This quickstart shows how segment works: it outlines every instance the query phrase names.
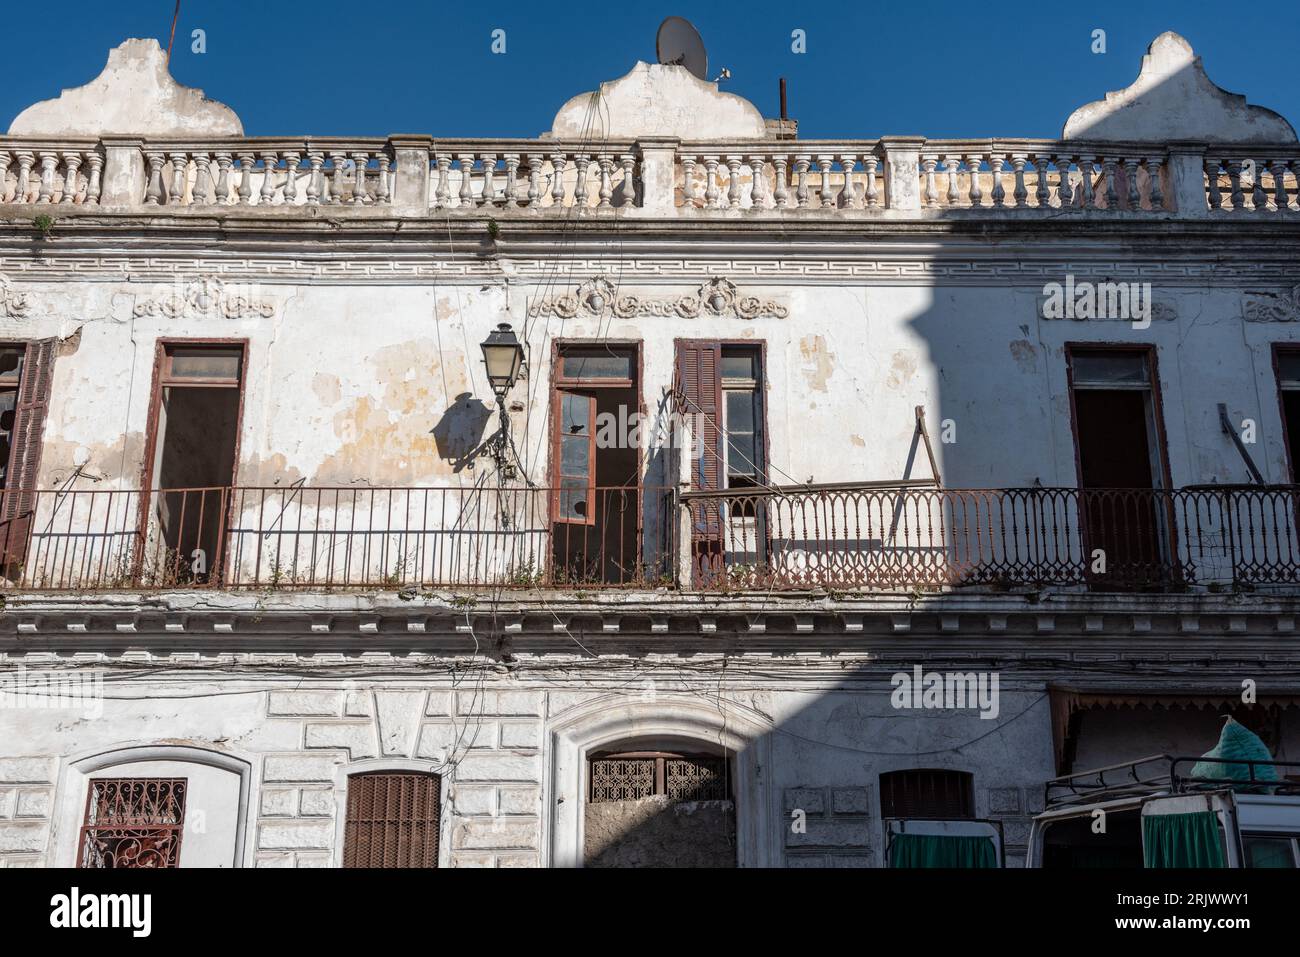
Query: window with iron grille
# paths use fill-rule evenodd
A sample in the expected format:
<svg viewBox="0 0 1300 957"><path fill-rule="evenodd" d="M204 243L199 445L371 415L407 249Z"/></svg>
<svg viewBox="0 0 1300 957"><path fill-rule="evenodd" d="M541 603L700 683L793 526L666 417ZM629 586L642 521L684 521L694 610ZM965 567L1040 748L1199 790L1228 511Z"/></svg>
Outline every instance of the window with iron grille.
<svg viewBox="0 0 1300 957"><path fill-rule="evenodd" d="M889 818L974 819L973 776L968 772L926 769L911 769L880 774L881 817Z"/></svg>
<svg viewBox="0 0 1300 957"><path fill-rule="evenodd" d="M343 863L344 868L432 868L438 865L440 814L440 778L437 774L372 772L352 775L348 781Z"/></svg>
<svg viewBox="0 0 1300 957"><path fill-rule="evenodd" d="M187 783L183 778L111 778L90 781L84 821L81 829L78 866L82 868L178 868L185 815Z"/></svg>
<svg viewBox="0 0 1300 957"><path fill-rule="evenodd" d="M624 752L593 755L589 762L590 804L637 799L663 794L673 801L730 800L730 785L726 758L720 756L661 752Z"/></svg>

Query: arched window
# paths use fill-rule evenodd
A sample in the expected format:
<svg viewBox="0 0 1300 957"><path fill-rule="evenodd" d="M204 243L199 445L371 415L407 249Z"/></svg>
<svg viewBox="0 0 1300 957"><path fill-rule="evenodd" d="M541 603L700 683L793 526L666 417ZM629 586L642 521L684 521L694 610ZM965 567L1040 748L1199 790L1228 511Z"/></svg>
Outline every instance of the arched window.
<svg viewBox="0 0 1300 957"><path fill-rule="evenodd" d="M440 817L440 776L432 773L375 771L354 774L348 777L346 819L344 833L343 866L349 868L432 868L438 865Z"/></svg>
<svg viewBox="0 0 1300 957"><path fill-rule="evenodd" d="M968 772L937 769L907 769L880 774L880 802L882 819L897 818L970 819L975 817L972 774Z"/></svg>
<svg viewBox="0 0 1300 957"><path fill-rule="evenodd" d="M251 766L246 760L226 753L179 745L128 746L74 760L70 765L60 809L60 831L71 839L59 841L58 865L92 869L137 868L239 867L242 863Z"/></svg>

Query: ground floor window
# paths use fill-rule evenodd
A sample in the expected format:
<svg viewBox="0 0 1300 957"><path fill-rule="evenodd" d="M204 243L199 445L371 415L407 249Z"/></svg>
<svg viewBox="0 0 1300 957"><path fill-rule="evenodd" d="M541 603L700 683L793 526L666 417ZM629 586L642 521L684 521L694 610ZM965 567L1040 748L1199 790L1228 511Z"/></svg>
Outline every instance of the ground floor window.
<svg viewBox="0 0 1300 957"><path fill-rule="evenodd" d="M352 775L348 779L343 865L347 868L432 868L438 865L440 814L440 778L437 774L372 772Z"/></svg>
<svg viewBox="0 0 1300 957"><path fill-rule="evenodd" d="M181 844L184 830L187 781L182 778L106 778L91 780L80 839L78 866L84 868L179 868Z"/></svg>
<svg viewBox="0 0 1300 957"><path fill-rule="evenodd" d="M909 769L885 773L880 776L881 818L969 819L974 817L973 776L968 772L937 769Z"/></svg>

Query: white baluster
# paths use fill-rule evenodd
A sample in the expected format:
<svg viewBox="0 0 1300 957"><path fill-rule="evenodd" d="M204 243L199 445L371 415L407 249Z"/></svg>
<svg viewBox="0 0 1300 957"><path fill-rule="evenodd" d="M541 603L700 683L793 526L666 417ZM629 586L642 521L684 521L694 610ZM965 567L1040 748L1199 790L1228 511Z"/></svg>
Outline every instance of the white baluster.
<svg viewBox="0 0 1300 957"><path fill-rule="evenodd" d="M207 205L211 204L211 189L212 185L210 163L210 158L208 152L198 151L193 156L196 169L195 180L192 193L191 204L198 204Z"/></svg>
<svg viewBox="0 0 1300 957"><path fill-rule="evenodd" d="M352 156L355 166L355 175L353 191L353 204L358 205L367 204L373 201L367 190L366 174L369 158L369 152L353 152Z"/></svg>
<svg viewBox="0 0 1300 957"><path fill-rule="evenodd" d="M598 154L596 159L599 171L598 201L597 208L612 208L612 199L613 193L612 180L613 162L610 154Z"/></svg>
<svg viewBox="0 0 1300 957"><path fill-rule="evenodd" d="M302 157L299 152L285 152L284 157L286 168L286 177L283 192L284 204L290 206L295 205L297 194L297 180Z"/></svg>
<svg viewBox="0 0 1300 957"><path fill-rule="evenodd" d="M1205 158L1205 169L1207 185L1207 202L1210 210L1218 210L1222 208L1222 195L1219 180L1219 172L1221 165L1221 160L1214 158Z"/></svg>
<svg viewBox="0 0 1300 957"><path fill-rule="evenodd" d="M808 175L812 158L808 155L795 155L795 172L797 177L796 194L796 203L799 208L807 208L809 204Z"/></svg>
<svg viewBox="0 0 1300 957"><path fill-rule="evenodd" d="M376 156L377 164L377 177L376 188L373 200L376 204L386 205L392 196L391 181L395 171L391 170L391 159L386 149L379 151Z"/></svg>
<svg viewBox="0 0 1300 957"><path fill-rule="evenodd" d="M557 151L551 154L553 177L551 192L553 207L561 207L565 205L564 171L566 167L567 157L563 152Z"/></svg>
<svg viewBox="0 0 1300 957"><path fill-rule="evenodd" d="M251 152L242 152L237 154L240 165L241 175L238 194L240 205L252 205L252 178L257 157Z"/></svg>
<svg viewBox="0 0 1300 957"><path fill-rule="evenodd" d="M742 157L730 154L725 160L729 171L729 177L727 194L729 208L736 209L740 208L741 204L739 171L742 164Z"/></svg>
<svg viewBox="0 0 1300 957"><path fill-rule="evenodd" d="M82 161L81 152L75 151L66 151L62 154L65 172L62 198L61 199L62 204L73 205L75 201L78 188L78 181L77 174Z"/></svg>
<svg viewBox="0 0 1300 957"><path fill-rule="evenodd" d="M751 208L756 210L770 208L770 202L769 189L765 172L765 156L761 154L750 154L747 161L752 172L751 191Z"/></svg>
<svg viewBox="0 0 1300 957"><path fill-rule="evenodd" d="M1164 208L1163 195L1161 185L1161 169L1164 158L1157 156L1152 156L1147 158L1145 163L1148 177L1148 193L1149 205L1152 211L1158 211Z"/></svg>
<svg viewBox="0 0 1300 957"><path fill-rule="evenodd" d="M820 200L821 209L834 209L835 199L831 189L831 177L833 165L833 157L829 155L818 155L817 160L817 165L821 173Z"/></svg>
<svg viewBox="0 0 1300 957"><path fill-rule="evenodd" d="M1275 211L1284 212L1289 209L1289 201L1285 183L1285 176L1287 167L1285 161L1274 159L1269 166L1273 178L1274 194L1273 199Z"/></svg>
<svg viewBox="0 0 1300 957"><path fill-rule="evenodd" d="M544 158L541 154L533 153L528 155L527 159L529 167L529 182L527 196L527 204L530 209L537 207L540 203L542 194L541 189L541 170Z"/></svg>
<svg viewBox="0 0 1300 957"><path fill-rule="evenodd" d="M504 154L504 161L506 170L505 203L505 208L515 208L519 206L517 191L518 186L517 179L518 168L520 163L520 154Z"/></svg>
<svg viewBox="0 0 1300 957"><path fill-rule="evenodd" d="M27 151L17 151L16 155L19 165L19 169L14 199L14 203L25 204L29 202L27 198L30 190L30 176L35 160L34 153Z"/></svg>
<svg viewBox="0 0 1300 957"><path fill-rule="evenodd" d="M681 207L686 208L695 208L695 197L694 176L697 160L693 155L683 153L678 155L682 171L682 200Z"/></svg>
<svg viewBox="0 0 1300 957"><path fill-rule="evenodd" d="M635 160L635 155L631 153L623 153L620 158L623 174L621 190L621 205L625 207L632 207L636 205Z"/></svg>
<svg viewBox="0 0 1300 957"><path fill-rule="evenodd" d="M1057 192L1060 208L1064 210L1072 208L1074 204L1074 191L1070 179L1070 168L1073 158L1069 155L1059 155L1053 160L1057 170L1058 178Z"/></svg>
<svg viewBox="0 0 1300 957"><path fill-rule="evenodd" d="M461 181L458 196L458 208L468 208L477 206L472 187L472 173L475 157L471 154L457 154L457 160L459 164Z"/></svg>
<svg viewBox="0 0 1300 957"><path fill-rule="evenodd" d="M218 167L218 177L215 192L217 205L227 205L230 194L230 173L232 162L232 153L219 152L215 154Z"/></svg>
<svg viewBox="0 0 1300 957"><path fill-rule="evenodd" d="M1112 156L1106 156L1101 158L1105 182L1105 195L1106 203L1105 208L1109 213L1117 210L1119 205L1117 185L1117 158Z"/></svg>
<svg viewBox="0 0 1300 957"><path fill-rule="evenodd" d="M944 156L943 163L947 176L946 205L951 208L958 205L960 194L958 183L958 172L961 162L960 157L952 156Z"/></svg>
<svg viewBox="0 0 1300 957"><path fill-rule="evenodd" d="M1264 164L1257 159L1252 161L1254 169L1252 202L1255 212L1268 212L1268 197L1263 185Z"/></svg>
<svg viewBox="0 0 1300 957"><path fill-rule="evenodd" d="M102 170L104 162L104 156L97 150L92 149L87 157L90 170L84 204L90 206L95 206L99 205L102 183ZM0 193L2 193L4 179L3 172L0 170Z"/></svg>
<svg viewBox="0 0 1300 957"><path fill-rule="evenodd" d="M309 150L307 154L309 168L305 193L307 206L316 206L320 204L322 191L322 170L324 162L324 155L321 151Z"/></svg>
<svg viewBox="0 0 1300 957"><path fill-rule="evenodd" d="M926 208L936 208L939 202L935 176L938 159L937 155L924 155L921 159L922 169L924 176L924 204Z"/></svg>
<svg viewBox="0 0 1300 957"><path fill-rule="evenodd" d="M1048 168L1050 161L1050 156L1043 154L1035 154L1033 160L1037 175L1037 181L1035 195L1037 208L1045 210L1050 208L1050 202L1051 192L1048 185Z"/></svg>
<svg viewBox="0 0 1300 957"><path fill-rule="evenodd" d="M449 209L451 196L450 189L450 170L452 163L452 158L450 154L440 152L436 154L435 162L438 173L435 195L436 208Z"/></svg>
<svg viewBox="0 0 1300 957"><path fill-rule="evenodd" d="M0 150L0 203L4 203L8 198L7 173L12 162L12 154L8 151L4 150Z"/></svg>
<svg viewBox="0 0 1300 957"><path fill-rule="evenodd" d="M989 161L991 170L992 186L991 195L992 205L996 208L1002 208L1005 203L1005 188L1002 180L1003 170L1005 163L1005 154L994 153L989 155Z"/></svg>
<svg viewBox="0 0 1300 957"><path fill-rule="evenodd" d="M257 205L266 206L273 204L276 187L276 175L279 158L277 151L262 151L261 156L263 166L262 175L262 183L258 193L259 199Z"/></svg>
<svg viewBox="0 0 1300 957"><path fill-rule="evenodd" d="M52 151L41 151L40 156L41 166L40 183L37 203L46 203L50 202L55 189L55 173L58 162L58 154Z"/></svg>
<svg viewBox="0 0 1300 957"><path fill-rule="evenodd" d="M146 154L148 166L148 177L144 205L159 205L162 201L163 196L162 179L162 174L165 158L163 152L151 151Z"/></svg>
<svg viewBox="0 0 1300 957"><path fill-rule="evenodd" d="M843 174L844 185L838 198L838 204L840 208L849 209L859 209L861 205L853 178L853 172L856 166L857 159L855 154L843 154L839 156L839 160Z"/></svg>
<svg viewBox="0 0 1300 957"><path fill-rule="evenodd" d="M1245 201L1241 182L1242 162L1237 159L1230 159L1225 164L1230 181L1229 209L1236 211L1243 211Z"/></svg>
<svg viewBox="0 0 1300 957"><path fill-rule="evenodd" d="M1080 184L1081 196L1081 208L1086 209L1095 209L1095 200L1093 192L1094 169L1095 157L1088 154L1081 154L1078 158L1078 166L1081 176Z"/></svg>
<svg viewBox="0 0 1300 957"><path fill-rule="evenodd" d="M870 208L875 208L879 206L879 196L876 183L876 177L879 159L874 152L869 152L864 157L864 163L866 176L865 193L865 207Z"/></svg>
<svg viewBox="0 0 1300 957"><path fill-rule="evenodd" d="M1141 201L1138 180L1139 159L1135 157L1129 157L1124 160L1128 188L1127 207L1129 211L1136 211L1140 209Z"/></svg>
<svg viewBox="0 0 1300 957"><path fill-rule="evenodd" d="M788 157L783 153L779 153L773 156L776 181L773 197L776 208L784 209L789 207L788 172Z"/></svg>
<svg viewBox="0 0 1300 957"><path fill-rule="evenodd" d="M966 156L966 163L969 175L969 200L972 208L981 208L983 197L980 181L980 170L983 160L982 154L974 154Z"/></svg>
<svg viewBox="0 0 1300 957"><path fill-rule="evenodd" d="M1028 208L1028 193L1024 175L1024 171L1029 155L1025 153L1013 153L1011 157L1014 175L1013 198L1015 202L1015 208Z"/></svg>
<svg viewBox="0 0 1300 957"><path fill-rule="evenodd" d="M483 176L483 182L481 196L481 204L490 207L496 205L495 169L498 157L494 154L486 154L481 157Z"/></svg>
<svg viewBox="0 0 1300 957"><path fill-rule="evenodd" d="M187 153L180 151L174 151L169 156L172 167L171 183L168 191L167 202L171 205L184 205L187 174L189 158Z"/></svg>
<svg viewBox="0 0 1300 957"><path fill-rule="evenodd" d="M718 156L704 156L703 161L706 168L705 183L705 202L706 208L715 209L720 207L720 191L717 185L716 176L716 171L720 161Z"/></svg>
<svg viewBox="0 0 1300 957"><path fill-rule="evenodd" d="M581 208L587 206L588 192L588 170L591 160L590 154L581 153L574 156L574 160L576 173L574 197L574 206Z"/></svg>

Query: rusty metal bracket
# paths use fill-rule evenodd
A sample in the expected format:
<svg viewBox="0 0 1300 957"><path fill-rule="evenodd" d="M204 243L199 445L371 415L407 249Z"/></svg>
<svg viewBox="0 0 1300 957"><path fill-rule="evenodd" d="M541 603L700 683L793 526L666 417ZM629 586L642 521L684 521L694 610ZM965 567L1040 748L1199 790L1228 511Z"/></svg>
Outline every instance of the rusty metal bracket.
<svg viewBox="0 0 1300 957"><path fill-rule="evenodd" d="M1237 431L1233 426L1228 416L1226 403L1218 403L1219 420L1223 432L1231 438L1253 479L1256 484L1261 486L1266 484L1262 475L1250 455Z"/></svg>
<svg viewBox="0 0 1300 957"><path fill-rule="evenodd" d="M939 488L943 487L942 479L926 424L924 407L919 405L915 407L916 428L924 442L925 448L931 469L935 486Z"/></svg>

